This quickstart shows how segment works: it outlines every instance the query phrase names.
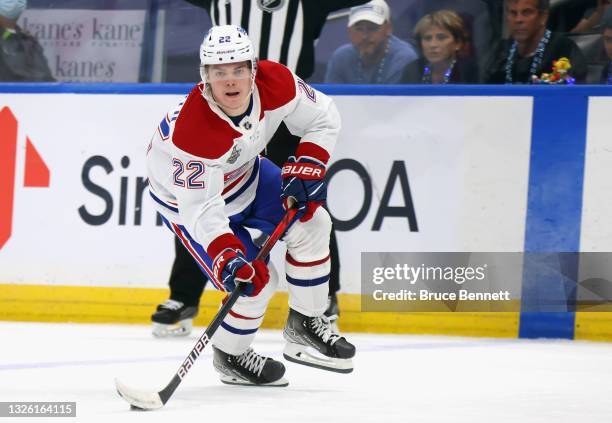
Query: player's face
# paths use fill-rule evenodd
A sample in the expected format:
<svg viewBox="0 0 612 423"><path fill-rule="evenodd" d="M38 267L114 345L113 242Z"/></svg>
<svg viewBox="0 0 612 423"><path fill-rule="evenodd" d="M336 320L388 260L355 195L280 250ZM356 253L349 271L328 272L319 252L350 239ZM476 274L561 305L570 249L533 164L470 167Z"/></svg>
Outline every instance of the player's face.
<svg viewBox="0 0 612 423"><path fill-rule="evenodd" d="M605 46L606 51L609 59L612 60L612 28L607 28L603 33L603 38Z"/></svg>
<svg viewBox="0 0 612 423"><path fill-rule="evenodd" d="M360 21L349 27L349 36L353 45L358 51L362 58L366 58L380 54L385 48L386 42L391 32L391 26L387 21L381 25L377 25L369 21Z"/></svg>
<svg viewBox="0 0 612 423"><path fill-rule="evenodd" d="M520 43L524 43L530 41L533 37L537 35L540 30L545 27L548 16L548 12L543 12L538 9L538 0L510 0L506 2L506 17L509 30L513 39Z"/></svg>
<svg viewBox="0 0 612 423"><path fill-rule="evenodd" d="M421 48L426 59L432 64L436 64L449 61L455 58L457 53L461 46L461 43L455 39L451 32L444 28L434 25L423 33L421 39Z"/></svg>
<svg viewBox="0 0 612 423"><path fill-rule="evenodd" d="M207 70L207 81L209 82L214 99L225 112L231 116L236 116L242 114L248 105L248 101L251 88L251 66L249 61L244 62L214 65L210 65Z"/></svg>

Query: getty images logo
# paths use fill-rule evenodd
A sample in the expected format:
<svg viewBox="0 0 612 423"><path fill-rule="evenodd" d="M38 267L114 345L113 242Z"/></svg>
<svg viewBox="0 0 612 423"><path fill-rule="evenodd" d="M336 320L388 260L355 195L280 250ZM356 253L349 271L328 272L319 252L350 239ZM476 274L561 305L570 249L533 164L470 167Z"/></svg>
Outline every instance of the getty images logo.
<svg viewBox="0 0 612 423"><path fill-rule="evenodd" d="M0 111L0 250L12 236L12 229L14 205L14 198L16 182L18 133L18 122L9 107L3 107ZM23 182L23 187L49 187L50 175L48 168L27 135L26 138L25 162Z"/></svg>

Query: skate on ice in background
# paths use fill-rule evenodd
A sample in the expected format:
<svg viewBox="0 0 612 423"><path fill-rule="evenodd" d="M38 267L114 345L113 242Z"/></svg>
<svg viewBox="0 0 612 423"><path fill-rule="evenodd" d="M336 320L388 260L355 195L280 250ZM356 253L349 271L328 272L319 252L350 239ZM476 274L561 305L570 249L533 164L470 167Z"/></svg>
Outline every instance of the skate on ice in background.
<svg viewBox="0 0 612 423"><path fill-rule="evenodd" d="M153 325L153 335L162 338L166 337L185 336L190 335L193 325L193 320L198 314L198 306L187 306L179 301L168 299L162 304L158 305L156 311L151 317Z"/></svg>

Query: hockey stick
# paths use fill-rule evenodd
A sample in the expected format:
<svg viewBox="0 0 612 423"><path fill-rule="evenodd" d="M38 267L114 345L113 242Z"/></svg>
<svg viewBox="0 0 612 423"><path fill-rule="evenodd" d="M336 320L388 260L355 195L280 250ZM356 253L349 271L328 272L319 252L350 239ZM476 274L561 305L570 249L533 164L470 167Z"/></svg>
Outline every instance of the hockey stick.
<svg viewBox="0 0 612 423"><path fill-rule="evenodd" d="M242 282L236 288L227 299L205 331L200 337L191 351L167 386L159 392L147 392L131 389L115 378L116 390L120 396L130 404L132 409L149 410L157 409L164 406L187 374L218 328L238 298L246 283ZM268 256L272 248L278 240L288 228L294 219L297 209L291 208L286 213L271 235L265 243L257 255L255 259L262 259Z"/></svg>

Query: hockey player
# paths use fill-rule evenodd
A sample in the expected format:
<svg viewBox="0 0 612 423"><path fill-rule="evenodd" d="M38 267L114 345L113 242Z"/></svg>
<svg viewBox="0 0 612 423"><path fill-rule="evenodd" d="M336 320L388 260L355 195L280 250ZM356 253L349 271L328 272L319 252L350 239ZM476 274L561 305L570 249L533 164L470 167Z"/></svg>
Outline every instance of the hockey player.
<svg viewBox="0 0 612 423"><path fill-rule="evenodd" d="M290 309L284 333L287 343L283 354L287 360L331 371L350 372L355 349L345 338L333 333L328 320L323 314L327 306L329 271L329 239L331 219L322 205L326 200L325 169L340 128L339 114L331 99L307 85L284 66L273 62L256 60L252 44L246 32L236 25L211 27L200 48L200 72L202 80L161 122L146 152L151 195L167 227L179 237L216 288L222 291L233 291L239 282L248 282L247 288L213 337L214 365L224 383L235 384L287 386L282 362L257 354L250 346L261 323L268 303L277 286L277 278L271 277L265 262L254 259L258 250L245 227L249 227L270 234L283 215L290 201L295 201L298 211L296 219L283 238L287 246L286 267ZM259 156L282 120L301 140L296 152L281 169L268 160Z"/></svg>

